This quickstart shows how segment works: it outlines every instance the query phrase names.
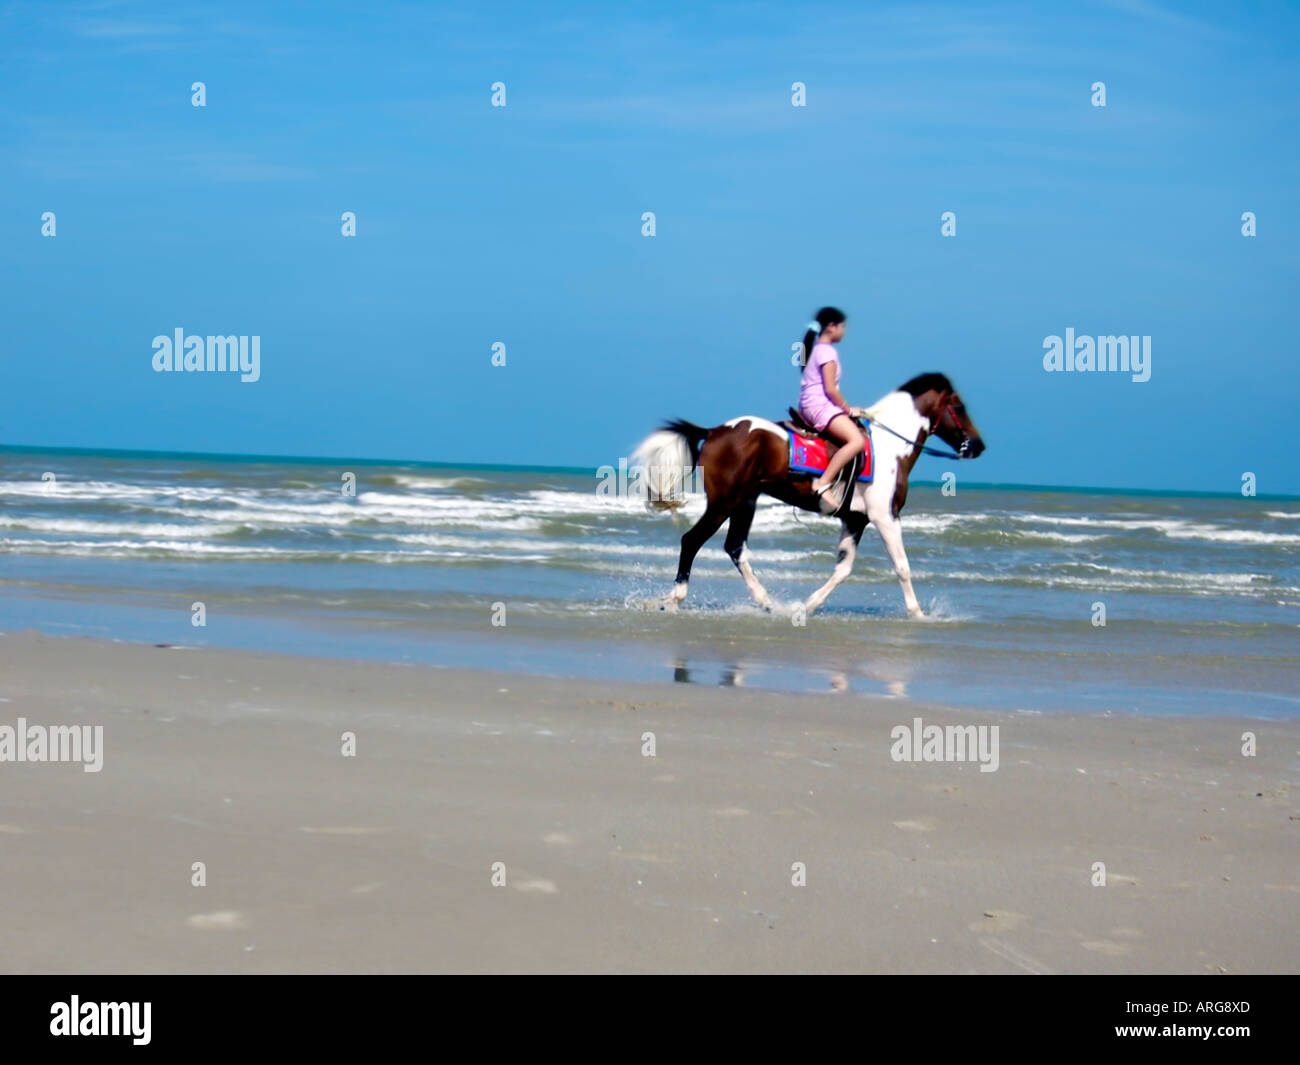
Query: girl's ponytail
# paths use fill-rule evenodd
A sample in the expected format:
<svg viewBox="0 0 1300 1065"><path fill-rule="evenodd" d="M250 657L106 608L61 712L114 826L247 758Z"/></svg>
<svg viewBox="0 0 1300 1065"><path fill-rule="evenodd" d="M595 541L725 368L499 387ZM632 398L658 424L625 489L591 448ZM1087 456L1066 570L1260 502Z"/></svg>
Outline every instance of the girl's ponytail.
<svg viewBox="0 0 1300 1065"><path fill-rule="evenodd" d="M817 338L821 332L821 325L816 320L808 323L803 340L803 358L801 363L801 367L807 365L813 347Z"/></svg>

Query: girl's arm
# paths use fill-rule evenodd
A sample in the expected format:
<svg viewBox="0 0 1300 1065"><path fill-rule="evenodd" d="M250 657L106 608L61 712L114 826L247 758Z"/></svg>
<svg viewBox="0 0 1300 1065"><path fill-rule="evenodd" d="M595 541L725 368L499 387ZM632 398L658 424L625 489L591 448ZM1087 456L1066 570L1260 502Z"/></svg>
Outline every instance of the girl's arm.
<svg viewBox="0 0 1300 1065"><path fill-rule="evenodd" d="M847 413L851 412L851 408L838 389L839 366L837 361L828 361L821 367L824 389L828 398Z"/></svg>

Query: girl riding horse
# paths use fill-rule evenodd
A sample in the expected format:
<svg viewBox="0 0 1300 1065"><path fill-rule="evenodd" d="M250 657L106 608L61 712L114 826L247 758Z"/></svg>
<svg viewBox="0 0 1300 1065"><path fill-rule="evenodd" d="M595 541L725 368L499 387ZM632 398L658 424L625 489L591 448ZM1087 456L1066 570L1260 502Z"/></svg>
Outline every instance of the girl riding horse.
<svg viewBox="0 0 1300 1065"><path fill-rule="evenodd" d="M810 475L790 470L790 436L787 428L760 417L746 414L709 429L680 419L669 423L642 441L630 463L644 471L648 505L653 509L672 510L683 504L683 472L700 467L707 501L703 515L682 537L675 585L660 607L674 610L686 598L692 565L699 550L724 524L730 522L725 547L757 604L771 611L774 603L753 572L747 542L760 494L815 512L824 498L813 493ZM868 523L875 526L894 565L909 615L919 617L923 613L912 586L910 566L904 549L900 516L907 498L909 475L921 453L934 451L925 441L935 437L953 449L942 457L974 460L986 447L958 392L944 374L918 374L869 408L873 421L874 480L855 483L843 514L837 563L830 579L804 603L807 614L813 613L850 573L859 540Z"/></svg>
<svg viewBox="0 0 1300 1065"><path fill-rule="evenodd" d="M799 406L801 415L817 432L826 432L842 445L829 460L826 470L812 484L822 513L830 515L839 512L844 499L830 489L839 473L863 450L865 440L857 421L864 411L848 404L840 390L842 377L838 353L834 345L842 339L846 330L846 315L835 307L823 307L809 324L803 340L804 360Z"/></svg>

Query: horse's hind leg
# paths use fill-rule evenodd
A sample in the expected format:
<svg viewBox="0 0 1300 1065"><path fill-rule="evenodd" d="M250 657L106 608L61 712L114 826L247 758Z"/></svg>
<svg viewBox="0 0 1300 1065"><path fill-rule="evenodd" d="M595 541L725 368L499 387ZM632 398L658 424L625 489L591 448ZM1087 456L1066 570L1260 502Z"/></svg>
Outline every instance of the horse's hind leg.
<svg viewBox="0 0 1300 1065"><path fill-rule="evenodd" d="M664 602L665 608L673 609L686 598L692 565L699 550L718 530L727 519L730 509L720 501L711 501L698 522L682 536L678 570L673 588Z"/></svg>
<svg viewBox="0 0 1300 1065"><path fill-rule="evenodd" d="M753 598L761 607L770 612L773 607L769 594L757 579L750 563L747 541L756 509L757 498L752 498L741 503L731 514L728 534L725 541L725 549L734 562Z"/></svg>
<svg viewBox="0 0 1300 1065"><path fill-rule="evenodd" d="M856 547L865 528L865 520L855 514L842 522L842 531L839 547L837 563L830 579L809 597L805 605L805 614L810 615L823 605L825 601L837 586L850 574L856 555Z"/></svg>

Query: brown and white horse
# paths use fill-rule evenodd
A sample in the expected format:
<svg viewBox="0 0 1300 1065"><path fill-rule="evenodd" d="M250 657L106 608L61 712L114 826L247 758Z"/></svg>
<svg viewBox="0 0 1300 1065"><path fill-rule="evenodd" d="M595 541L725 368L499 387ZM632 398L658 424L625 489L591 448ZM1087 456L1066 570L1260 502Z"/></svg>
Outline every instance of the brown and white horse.
<svg viewBox="0 0 1300 1065"><path fill-rule="evenodd" d="M633 454L632 465L642 467L650 507L668 509L680 506L683 476L699 467L708 504L700 520L683 535L676 581L660 607L674 610L686 597L692 564L700 548L730 519L725 547L758 605L771 611L772 599L754 575L746 544L760 494L765 494L805 510L820 514L819 502L811 489L813 475L790 472L788 433L781 425L756 416L740 416L710 430L684 421L673 422L646 438ZM865 525L874 524L891 559L911 617L924 616L913 589L899 516L907 498L909 474L930 435L950 445L959 459L976 459L986 447L947 376L928 372L915 377L868 409L875 464L872 482L856 482L850 508L843 518L837 565L828 581L805 602L806 613L814 612L850 573Z"/></svg>

